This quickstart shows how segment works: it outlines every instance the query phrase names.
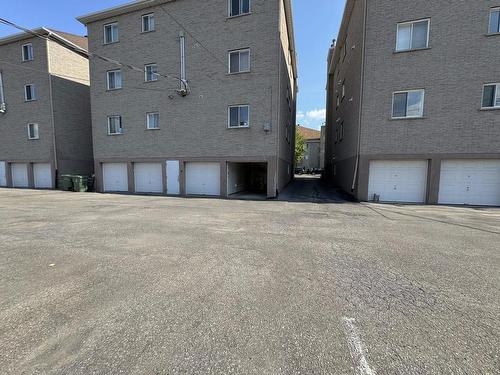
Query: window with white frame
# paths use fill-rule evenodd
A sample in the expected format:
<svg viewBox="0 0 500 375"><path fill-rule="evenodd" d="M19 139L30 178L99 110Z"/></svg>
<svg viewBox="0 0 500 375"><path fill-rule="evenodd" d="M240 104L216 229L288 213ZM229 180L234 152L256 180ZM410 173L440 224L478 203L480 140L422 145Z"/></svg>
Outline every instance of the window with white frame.
<svg viewBox="0 0 500 375"><path fill-rule="evenodd" d="M148 82L157 81L159 77L158 72L158 68L156 64L147 64L149 65L145 65L145 82Z"/></svg>
<svg viewBox="0 0 500 375"><path fill-rule="evenodd" d="M393 105L392 118L416 118L423 117L424 103L424 98L425 90L412 90L408 91L395 92L393 95Z"/></svg>
<svg viewBox="0 0 500 375"><path fill-rule="evenodd" d="M401 23L397 24L397 32L396 51L405 51L424 48L427 48L429 44L430 20L428 19L414 21Z"/></svg>
<svg viewBox="0 0 500 375"><path fill-rule="evenodd" d="M154 13L150 13L152 14L147 14L142 16L142 32L150 32L155 30L155 20Z"/></svg>
<svg viewBox="0 0 500 375"><path fill-rule="evenodd" d="M110 135L114 135L123 134L123 131L122 120L121 116L116 115L114 116L108 116L108 134Z"/></svg>
<svg viewBox="0 0 500 375"><path fill-rule="evenodd" d="M36 90L35 85L33 84L27 84L29 85L25 85L24 89L25 93L25 101L33 101L37 99Z"/></svg>
<svg viewBox="0 0 500 375"><path fill-rule="evenodd" d="M250 49L243 49L229 52L229 73L235 73L250 72Z"/></svg>
<svg viewBox="0 0 500 375"><path fill-rule="evenodd" d="M33 140L39 139L39 133L38 124L33 123L29 123L31 124L28 124L28 139Z"/></svg>
<svg viewBox="0 0 500 375"><path fill-rule="evenodd" d="M229 0L229 16L232 17L245 14L249 14L250 12L250 0Z"/></svg>
<svg viewBox="0 0 500 375"><path fill-rule="evenodd" d="M489 31L490 34L500 33L500 7L496 7L498 8L491 8L490 12Z"/></svg>
<svg viewBox="0 0 500 375"><path fill-rule="evenodd" d="M159 129L159 120L160 122L159 113L157 112L153 112L151 113L147 113L147 120L146 118L147 125L147 129L150 130Z"/></svg>
<svg viewBox="0 0 500 375"><path fill-rule="evenodd" d="M32 61L34 58L33 47L31 43L27 43L29 44L24 44L22 47L22 60L25 61Z"/></svg>
<svg viewBox="0 0 500 375"><path fill-rule="evenodd" d="M249 105L239 105L237 106L230 106L228 109L228 128L234 128L249 127Z"/></svg>
<svg viewBox="0 0 500 375"><path fill-rule="evenodd" d="M342 101L345 97L346 93L345 83L345 79L342 83L341 91L341 95Z"/></svg>
<svg viewBox="0 0 500 375"><path fill-rule="evenodd" d="M114 90L121 89L122 87L122 74L121 70L114 70L112 71L108 71L107 74L107 90Z"/></svg>
<svg viewBox="0 0 500 375"><path fill-rule="evenodd" d="M490 84L485 84L483 87L483 93L482 108L500 108L500 83L492 83Z"/></svg>
<svg viewBox="0 0 500 375"><path fill-rule="evenodd" d="M119 33L118 24L117 22L109 24L105 25L104 26L104 43L107 44L114 43L119 41Z"/></svg>

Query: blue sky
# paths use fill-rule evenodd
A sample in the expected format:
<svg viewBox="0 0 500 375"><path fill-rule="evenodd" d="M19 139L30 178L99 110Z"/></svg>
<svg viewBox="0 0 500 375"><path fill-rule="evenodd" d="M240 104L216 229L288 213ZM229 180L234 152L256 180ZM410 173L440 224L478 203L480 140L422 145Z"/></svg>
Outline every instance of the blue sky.
<svg viewBox="0 0 500 375"><path fill-rule="evenodd" d="M298 123L318 129L324 121L325 111L326 61L327 52L333 38L336 38L343 11L345 0L292 0L294 7L295 34L299 61L299 74ZM74 17L128 2L130 0L88 0L82 1L60 0L43 1L37 0L8 0L9 5L2 8L2 17L26 27L33 28L41 26L45 26L60 30L85 35L85 28ZM0 24L0 36L8 35L16 32L16 30Z"/></svg>

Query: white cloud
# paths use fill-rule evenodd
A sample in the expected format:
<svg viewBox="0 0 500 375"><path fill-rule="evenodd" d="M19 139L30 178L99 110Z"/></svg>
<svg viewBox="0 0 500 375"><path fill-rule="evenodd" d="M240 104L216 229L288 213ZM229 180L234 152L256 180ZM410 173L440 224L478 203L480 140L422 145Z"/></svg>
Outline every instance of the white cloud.
<svg viewBox="0 0 500 375"><path fill-rule="evenodd" d="M306 116L314 120L318 120L325 121L326 117L326 109L317 109L315 110L307 111Z"/></svg>
<svg viewBox="0 0 500 375"><path fill-rule="evenodd" d="M308 111L297 111L297 120L298 124L308 127L316 129L320 129L323 124L326 120L326 109L316 109Z"/></svg>

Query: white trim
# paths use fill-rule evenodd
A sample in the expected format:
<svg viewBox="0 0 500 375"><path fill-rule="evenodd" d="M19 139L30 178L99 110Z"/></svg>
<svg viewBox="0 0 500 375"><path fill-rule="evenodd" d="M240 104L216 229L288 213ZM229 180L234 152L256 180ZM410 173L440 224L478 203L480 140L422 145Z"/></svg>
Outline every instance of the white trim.
<svg viewBox="0 0 500 375"><path fill-rule="evenodd" d="M251 71L251 53L250 48L245 48L241 49L238 49L229 51L228 54L228 74L234 74L247 73ZM238 60L239 64L238 71L234 72L231 72L231 55L237 53L238 53ZM241 53L243 52L248 52L248 69L246 70L241 70Z"/></svg>
<svg viewBox="0 0 500 375"><path fill-rule="evenodd" d="M401 52L410 51L428 48L429 46L430 39L430 35L431 19L429 18L425 18L416 20L397 23L396 38L396 44L395 51L397 52ZM416 23L423 22L423 21L427 21L427 36L426 43L425 47L420 47L414 48L412 47L413 37L414 24ZM399 31L400 26L404 26L406 25L411 25L410 34L410 38L409 42L410 42L409 48L405 49L398 49Z"/></svg>
<svg viewBox="0 0 500 375"><path fill-rule="evenodd" d="M157 112L150 112L146 113L146 129L149 130L156 130L160 129L160 116L159 112L155 111ZM150 115L158 115L158 126L156 127L151 127L150 124Z"/></svg>
<svg viewBox="0 0 500 375"><path fill-rule="evenodd" d="M232 105L228 106L228 115L227 113L228 119L227 127L228 129L245 128L249 128L250 126L250 105L246 104L241 104L239 105ZM231 122L230 123L231 117L230 118L231 113L231 109L234 108L238 108L238 124L240 124L240 108L243 108L241 107L246 107L248 111L248 121L247 125L243 126L237 125L239 126L230 126Z"/></svg>
<svg viewBox="0 0 500 375"><path fill-rule="evenodd" d="M34 59L34 49L32 43L27 43L22 45L22 61L24 62L33 61ZM25 47L28 46L30 47L29 51L31 52L31 58L29 58L25 59L24 51L24 47Z"/></svg>
<svg viewBox="0 0 500 375"><path fill-rule="evenodd" d="M155 13L153 12L145 14L144 13L141 17L141 32L143 33L147 33L152 32L156 30L156 26ZM153 20L153 28L148 30L144 30L144 19L145 17L152 18ZM151 28L151 24L149 21L149 25Z"/></svg>
<svg viewBox="0 0 500 375"><path fill-rule="evenodd" d="M243 6L243 1L245 0L239 0L239 13L235 15L231 14L232 12L232 0L228 0L228 17L231 18L249 14L251 13L252 3L251 5L251 0L248 0L249 4L248 8L248 12L245 12L245 14L242 10Z"/></svg>
<svg viewBox="0 0 500 375"><path fill-rule="evenodd" d="M158 68L158 64L156 63L152 63L148 64L145 64L144 67L144 74L145 74L144 78L144 82L155 82L159 80ZM155 66L156 68L156 72L154 73L152 73L154 77L154 79L150 80L148 80L147 67L151 67L149 66Z"/></svg>
<svg viewBox="0 0 500 375"><path fill-rule="evenodd" d="M116 20L115 22L108 23L103 25L103 44L107 45L119 42L120 37L119 36L119 24ZM110 26L116 26L117 30L117 39L115 40L110 41L106 41L106 28ZM113 37L113 33L111 31L111 37Z"/></svg>
<svg viewBox="0 0 500 375"><path fill-rule="evenodd" d="M489 83L483 84L483 86L481 100L481 109L485 109L500 108L500 105L494 105L496 104L498 99L499 99L500 93L500 83L499 83L491 82L493 83ZM486 86L495 86L495 93L493 106L484 107L483 105L484 95L484 91Z"/></svg>
<svg viewBox="0 0 500 375"><path fill-rule="evenodd" d="M391 118L392 119L404 119L419 118L423 118L424 113L425 101L425 89L415 89L411 90L405 90L393 92L392 97ZM396 94L400 94L407 93L406 114L408 111L408 94L414 92L421 92L422 94L422 105L419 116L407 116L399 117L401 116L395 117L394 114L394 99Z"/></svg>
<svg viewBox="0 0 500 375"><path fill-rule="evenodd" d="M28 139L31 140L35 140L39 139L39 125L36 123L28 123L27 127L28 133ZM30 127L33 126L33 129L34 137L31 137Z"/></svg>
<svg viewBox="0 0 500 375"><path fill-rule="evenodd" d="M36 88L35 84L31 83L32 84L28 84L24 85L24 92L25 102L29 102L36 101L37 99L37 95ZM30 92L31 90L31 99L28 99L27 95L27 91L26 89L27 87L31 87Z"/></svg>
<svg viewBox="0 0 500 375"><path fill-rule="evenodd" d="M110 115L112 116L107 116L107 134L110 135L122 135L123 133L122 117L119 115ZM111 133L110 130L110 121L111 119L115 119L118 118L119 120L119 127L120 131L118 132Z"/></svg>

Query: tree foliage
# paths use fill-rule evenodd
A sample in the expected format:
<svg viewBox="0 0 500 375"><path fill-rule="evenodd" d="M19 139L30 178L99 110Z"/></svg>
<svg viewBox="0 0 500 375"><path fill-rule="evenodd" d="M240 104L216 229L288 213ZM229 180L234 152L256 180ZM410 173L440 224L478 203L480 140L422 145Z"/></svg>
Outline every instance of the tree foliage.
<svg viewBox="0 0 500 375"><path fill-rule="evenodd" d="M296 128L295 147L295 163L297 164L301 162L304 158L305 154L305 139L299 130L297 126Z"/></svg>

